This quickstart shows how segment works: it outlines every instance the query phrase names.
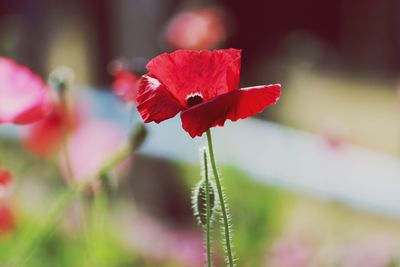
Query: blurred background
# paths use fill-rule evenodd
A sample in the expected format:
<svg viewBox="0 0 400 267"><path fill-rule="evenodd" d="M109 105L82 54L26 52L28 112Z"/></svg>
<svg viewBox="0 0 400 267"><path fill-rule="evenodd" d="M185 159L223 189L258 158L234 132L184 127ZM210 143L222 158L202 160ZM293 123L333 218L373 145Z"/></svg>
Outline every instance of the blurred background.
<svg viewBox="0 0 400 267"><path fill-rule="evenodd" d="M195 49L242 48L241 87L273 83L282 83L282 96L277 105L251 119L215 129L216 156L220 164L233 219L234 241L240 266L293 267L319 266L372 267L400 266L400 77L400 2L395 0L333 1L249 1L227 0L188 1L168 0L76 0L62 1L40 0L0 0L0 55L12 58L46 79L50 72L60 66L67 66L74 71L75 85L71 94L79 117L108 123L91 128L91 132L105 133L114 126L112 136L127 136L140 119L131 105L121 102L111 91L116 61L138 76L146 72L145 65L155 55L177 49ZM118 184L113 190L96 197L90 192L68 208L46 239L38 244L27 261L17 266L203 266L202 232L192 215L190 199L192 189L200 177L197 146L205 142L202 138L192 139L181 129L179 118L158 125L147 125L148 136L143 145L115 175ZM2 167L10 171L15 181L9 198L0 201L0 262L14 253L11 244L18 238L36 238L27 229L40 227L41 221L61 190L67 186L59 167L57 157L44 157L27 146L25 139L32 126L16 127L0 125L0 162ZM80 147L74 156L87 166L98 152ZM222 248L217 244L215 256L216 266L223 266ZM94 140L111 140L108 136L99 138ZM107 153L112 144L100 151Z"/></svg>

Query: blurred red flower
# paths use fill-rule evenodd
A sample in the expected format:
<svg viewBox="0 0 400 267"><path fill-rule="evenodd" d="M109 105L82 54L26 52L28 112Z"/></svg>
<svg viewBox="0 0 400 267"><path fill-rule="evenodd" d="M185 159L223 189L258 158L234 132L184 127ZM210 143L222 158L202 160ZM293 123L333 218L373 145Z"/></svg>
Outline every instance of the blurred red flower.
<svg viewBox="0 0 400 267"><path fill-rule="evenodd" d="M176 14L172 19L167 26L165 34L167 40L172 47L180 49L194 49L194 50L215 48L220 43L225 40L227 33L223 18L223 13L219 10L215 8L203 8L201 9L186 10Z"/></svg>
<svg viewBox="0 0 400 267"><path fill-rule="evenodd" d="M14 228L14 218L10 208L9 207L2 199L4 198L2 197L7 197L10 190L9 190L12 183L12 177L10 173L10 172L0 168L0 237L5 233Z"/></svg>
<svg viewBox="0 0 400 267"><path fill-rule="evenodd" d="M24 143L28 149L36 155L44 157L49 156L57 152L60 148L64 139L73 129L77 127L78 121L77 115L69 110L67 106L63 103L60 103L55 105L51 113L44 119L34 124L29 130L27 135L24 140Z"/></svg>
<svg viewBox="0 0 400 267"><path fill-rule="evenodd" d="M0 56L0 123L6 123L25 124L34 122L39 120L46 116L51 110L51 104L50 89L45 84L40 77L34 74L27 68L14 62L14 61Z"/></svg>
<svg viewBox="0 0 400 267"><path fill-rule="evenodd" d="M15 227L15 223L13 214L9 206L8 205L3 203L2 205L0 202L0 237L1 237L6 233L13 229Z"/></svg>
<svg viewBox="0 0 400 267"><path fill-rule="evenodd" d="M138 77L134 73L124 69L120 69L115 71L114 76L114 81L112 85L113 93L122 99L122 101L127 102L136 103L136 99L138 84Z"/></svg>
<svg viewBox="0 0 400 267"><path fill-rule="evenodd" d="M200 136L211 127L218 126L223 126L227 119L234 121L246 118L264 110L268 106L276 103L280 96L280 84L267 85L238 89L240 76L241 50L233 49L226 50L202 51L178 50L172 53L164 53L151 60L146 66L149 73L142 76L137 97L138 109L145 123L153 121L157 123L173 117L181 111L182 128L189 133L191 137Z"/></svg>
<svg viewBox="0 0 400 267"><path fill-rule="evenodd" d="M0 169L0 187L7 187L11 184L12 180L11 175L8 171Z"/></svg>

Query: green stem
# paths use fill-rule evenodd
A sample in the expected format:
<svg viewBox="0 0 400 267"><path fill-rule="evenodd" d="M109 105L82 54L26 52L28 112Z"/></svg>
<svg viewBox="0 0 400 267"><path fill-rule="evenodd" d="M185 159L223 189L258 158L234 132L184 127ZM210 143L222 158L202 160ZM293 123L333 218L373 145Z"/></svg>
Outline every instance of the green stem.
<svg viewBox="0 0 400 267"><path fill-rule="evenodd" d="M207 266L210 267L212 266L212 261L211 244L210 229L211 211L210 202L209 181L208 174L207 155L205 149L203 153L204 163L205 178L206 194L206 236L207 256Z"/></svg>
<svg viewBox="0 0 400 267"><path fill-rule="evenodd" d="M79 194L78 198L80 203L78 208L79 210L79 214L81 222L82 233L82 237L84 242L83 249L85 253L86 258L88 266L99 266L96 261L96 264L94 264L95 260L91 252L92 252L91 248L90 247L91 238L90 233L90 228L86 213L85 200L83 196L83 194Z"/></svg>
<svg viewBox="0 0 400 267"><path fill-rule="evenodd" d="M108 222L106 214L107 212L107 195L104 190L100 190L95 193L93 198L90 204L90 219L89 223L90 227L88 244L92 255L92 258L95 264L90 266L95 266L102 267L107 266L107 257L103 256L103 251L107 246L108 242L109 234L107 226Z"/></svg>
<svg viewBox="0 0 400 267"><path fill-rule="evenodd" d="M222 190L221 183L219 177L218 172L215 161L212 140L210 128L207 132L207 138L210 156L210 159L212 167L218 193L223 218L224 230L226 246L226 250L228 259L229 266L232 267L234 266L233 256L231 242L230 232L229 228L229 224L226 207L224 196Z"/></svg>
<svg viewBox="0 0 400 267"><path fill-rule="evenodd" d="M72 181L70 182L74 182L74 173L73 171L71 162L68 151L67 138L67 132L64 128L64 135L61 146L61 152L65 162L66 171L67 173L67 177Z"/></svg>
<svg viewBox="0 0 400 267"><path fill-rule="evenodd" d="M65 108L67 112L66 121L66 125L63 125L62 134L63 134L61 144L61 149L62 157L64 158L67 175L67 179L68 177L72 182L76 181L74 179L74 172L72 166L71 160L69 155L68 146L68 133L71 120L68 107L68 103L65 94L62 94L58 97L60 97L60 105L64 108Z"/></svg>
<svg viewBox="0 0 400 267"><path fill-rule="evenodd" d="M103 174L108 173L115 167L120 163L127 159L130 155L132 152L132 148L133 148L132 144L129 144L123 148L116 153L113 158L112 158L101 167L103 168L100 169L96 175L96 177L100 177Z"/></svg>

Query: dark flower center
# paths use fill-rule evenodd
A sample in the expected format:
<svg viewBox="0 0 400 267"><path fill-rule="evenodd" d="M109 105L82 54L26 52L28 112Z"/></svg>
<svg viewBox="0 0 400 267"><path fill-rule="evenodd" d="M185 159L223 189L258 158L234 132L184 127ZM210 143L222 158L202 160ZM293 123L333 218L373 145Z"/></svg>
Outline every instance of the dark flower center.
<svg viewBox="0 0 400 267"><path fill-rule="evenodd" d="M192 107L196 105L201 104L203 102L203 98L201 94L200 93L196 93L194 94L188 95L186 99L186 100L188 107Z"/></svg>

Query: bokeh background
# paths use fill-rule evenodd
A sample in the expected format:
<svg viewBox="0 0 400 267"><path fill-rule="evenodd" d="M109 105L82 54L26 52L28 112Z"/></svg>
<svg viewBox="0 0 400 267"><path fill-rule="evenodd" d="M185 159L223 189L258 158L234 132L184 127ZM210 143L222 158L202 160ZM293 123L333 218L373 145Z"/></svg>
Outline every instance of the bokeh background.
<svg viewBox="0 0 400 267"><path fill-rule="evenodd" d="M282 83L282 96L278 103L252 119L215 129L216 155L220 164L233 219L234 241L240 266L295 267L317 266L378 267L400 266L400 90L400 2L396 0L378 1L314 0L292 1L254 1L102 0L36 1L0 0L0 55L12 58L46 78L54 68L67 65L74 71L75 85L71 93L80 110L93 120L107 120L127 135L140 118L131 108L112 94L113 67L117 61L138 75L145 73L145 63L160 53L181 48L193 49L242 48L241 87L273 83ZM36 249L19 266L203 266L202 234L193 217L190 202L191 190L200 178L197 147L205 142L202 138L192 139L181 129L179 120L175 119L158 125L148 125L148 137L142 147L131 156L123 171L116 173L118 184L111 192L102 191L96 197L89 193L73 203L64 213L48 235L35 245ZM27 231L43 224L42 219L61 190L68 186L58 167L57 158L50 159L36 156L21 141L30 127L16 127L0 125L0 157L2 167L10 170L15 180L11 197L1 203L6 211L0 211L0 228L7 229L0 232L0 260L15 257L12 243L20 237L35 239L35 235ZM81 151L74 155L84 165L89 165L97 151ZM222 249L217 243L215 259L219 266L223 266Z"/></svg>

